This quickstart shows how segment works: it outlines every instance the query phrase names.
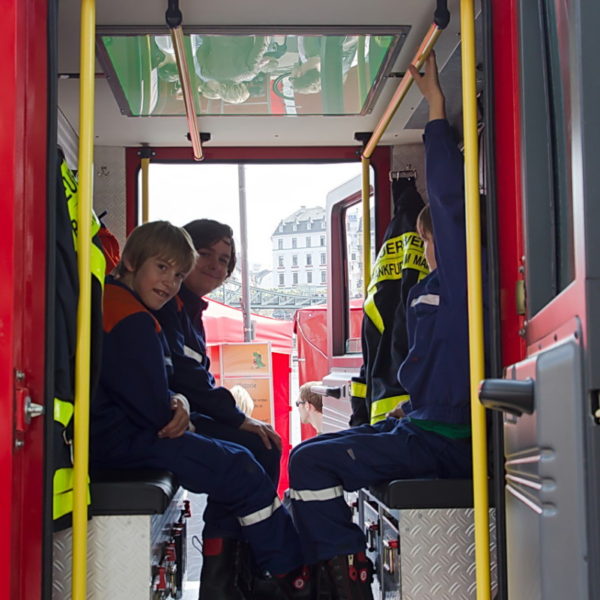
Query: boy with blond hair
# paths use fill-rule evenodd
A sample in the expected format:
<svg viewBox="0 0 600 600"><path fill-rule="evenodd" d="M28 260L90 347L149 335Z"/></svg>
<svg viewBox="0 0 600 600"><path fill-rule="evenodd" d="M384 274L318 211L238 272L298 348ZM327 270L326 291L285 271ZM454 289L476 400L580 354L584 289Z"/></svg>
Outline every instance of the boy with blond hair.
<svg viewBox="0 0 600 600"><path fill-rule="evenodd" d="M105 286L103 323L104 333L100 385L91 406L91 468L116 468L129 469L146 468L165 469L174 473L182 486L195 493L208 493L214 501L221 503L238 522L260 568L270 573L285 598L305 598L294 594L297 576L289 574L302 565L298 538L288 514L280 504L271 481L263 469L246 449L236 444L204 437L189 431L189 406L184 396L172 393L168 385L168 376L172 367L167 343L158 322L151 312L158 310L178 293L182 282L195 265L196 253L187 232L164 221L144 224L133 231L126 242L121 259ZM245 598L232 581L226 597L232 600Z"/></svg>

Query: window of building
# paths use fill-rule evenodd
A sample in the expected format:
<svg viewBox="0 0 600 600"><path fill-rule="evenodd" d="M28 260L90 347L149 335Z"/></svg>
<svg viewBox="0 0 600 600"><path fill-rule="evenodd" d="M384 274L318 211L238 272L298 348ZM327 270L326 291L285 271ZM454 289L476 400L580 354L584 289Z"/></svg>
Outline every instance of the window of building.
<svg viewBox="0 0 600 600"><path fill-rule="evenodd" d="M297 248L297 240L296 238L292 238L292 248Z"/></svg>
<svg viewBox="0 0 600 600"><path fill-rule="evenodd" d="M312 283L312 272L307 272L307 283L310 284Z"/></svg>
<svg viewBox="0 0 600 600"><path fill-rule="evenodd" d="M283 239L279 238L281 239L278 239L278 249L283 249Z"/></svg>
<svg viewBox="0 0 600 600"><path fill-rule="evenodd" d="M321 265L325 265L326 263L326 255L325 253L321 253L320 256L320 263Z"/></svg>
<svg viewBox="0 0 600 600"><path fill-rule="evenodd" d="M293 274L293 284L296 285L298 284L298 273L296 272L294 273Z"/></svg>
<svg viewBox="0 0 600 600"><path fill-rule="evenodd" d="M321 236L320 237L320 246L325 246L325 236L323 235Z"/></svg>
<svg viewBox="0 0 600 600"><path fill-rule="evenodd" d="M308 254L306 256L306 265L308 266L312 266L312 255Z"/></svg>
<svg viewBox="0 0 600 600"><path fill-rule="evenodd" d="M306 237L306 247L309 248L311 247L311 239L310 237Z"/></svg>
<svg viewBox="0 0 600 600"><path fill-rule="evenodd" d="M283 287L285 282L285 278L284 274L279 274L279 286L282 287Z"/></svg>
<svg viewBox="0 0 600 600"><path fill-rule="evenodd" d="M278 266L280 267L284 267L284 258L282 255L278 257Z"/></svg>
<svg viewBox="0 0 600 600"><path fill-rule="evenodd" d="M321 271L321 283L324 284L326 283L326 271Z"/></svg>
<svg viewBox="0 0 600 600"><path fill-rule="evenodd" d="M351 260L354 261L356 260L356 254L354 251L351 255Z"/></svg>
<svg viewBox="0 0 600 600"><path fill-rule="evenodd" d="M293 255L292 258L292 266L297 267L298 265L298 257L297 255Z"/></svg>

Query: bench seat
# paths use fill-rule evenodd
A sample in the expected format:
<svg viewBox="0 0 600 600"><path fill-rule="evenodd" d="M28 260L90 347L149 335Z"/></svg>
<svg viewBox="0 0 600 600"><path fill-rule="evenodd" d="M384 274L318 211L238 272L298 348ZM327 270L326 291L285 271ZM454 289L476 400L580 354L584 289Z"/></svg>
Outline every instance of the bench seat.
<svg viewBox="0 0 600 600"><path fill-rule="evenodd" d="M91 515L96 516L125 515L151 515L164 513L179 487L175 477L170 471L149 469L127 470L110 469L112 470L98 470L91 473Z"/></svg>
<svg viewBox="0 0 600 600"><path fill-rule="evenodd" d="M408 479L404 480L395 480L369 488L371 495L390 509L436 509L459 508L473 508L473 500L472 479Z"/></svg>

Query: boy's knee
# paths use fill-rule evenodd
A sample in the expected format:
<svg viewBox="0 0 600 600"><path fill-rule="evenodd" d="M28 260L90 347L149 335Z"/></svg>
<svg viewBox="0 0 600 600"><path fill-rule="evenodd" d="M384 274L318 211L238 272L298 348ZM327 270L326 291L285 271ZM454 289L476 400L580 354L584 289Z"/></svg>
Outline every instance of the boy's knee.
<svg viewBox="0 0 600 600"><path fill-rule="evenodd" d="M297 487L306 475L318 469L324 458L322 454L316 446L306 445L308 446L299 447L290 455L289 464L290 487Z"/></svg>

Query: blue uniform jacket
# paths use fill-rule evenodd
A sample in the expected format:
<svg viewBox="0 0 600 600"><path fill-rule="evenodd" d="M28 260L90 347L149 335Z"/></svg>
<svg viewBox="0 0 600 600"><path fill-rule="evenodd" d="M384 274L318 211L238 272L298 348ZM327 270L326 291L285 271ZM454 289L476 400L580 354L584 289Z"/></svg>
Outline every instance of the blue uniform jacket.
<svg viewBox="0 0 600 600"><path fill-rule="evenodd" d="M174 368L170 381L171 388L187 397L191 410L213 418L215 421L238 428L245 419L244 413L239 410L231 393L226 388L215 386L215 381L210 371L210 361L207 355L204 329L202 321L202 312L207 308L207 303L182 285L179 296L168 302L161 310L154 313L161 325L169 345Z"/></svg>
<svg viewBox="0 0 600 600"><path fill-rule="evenodd" d="M468 424L470 420L469 352L468 343L466 252L464 204L464 173L463 160L447 120L435 120L428 123L424 135L426 155L427 185L433 226L437 268L411 289L407 304L407 326L409 352L398 373L401 382L410 394L410 404L404 407L405 414L411 418L435 421L451 424Z"/></svg>
<svg viewBox="0 0 600 600"><path fill-rule="evenodd" d="M158 322L133 291L109 276L106 282L104 294L102 364L99 385L91 406L91 435L92 461L122 455L135 454L135 447L142 448L157 440L157 433L171 420L173 413L170 403L172 393L168 385L168 371L172 369L168 346Z"/></svg>

